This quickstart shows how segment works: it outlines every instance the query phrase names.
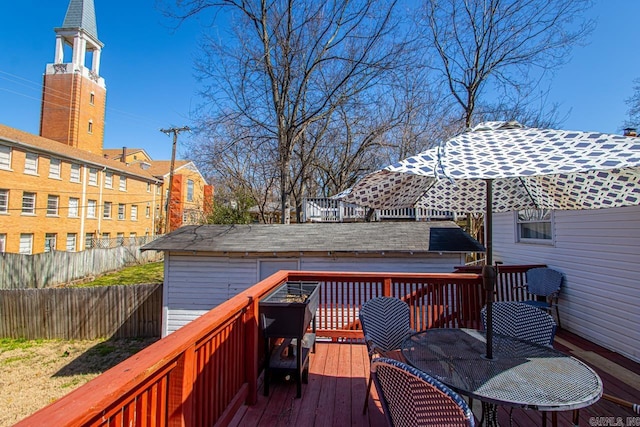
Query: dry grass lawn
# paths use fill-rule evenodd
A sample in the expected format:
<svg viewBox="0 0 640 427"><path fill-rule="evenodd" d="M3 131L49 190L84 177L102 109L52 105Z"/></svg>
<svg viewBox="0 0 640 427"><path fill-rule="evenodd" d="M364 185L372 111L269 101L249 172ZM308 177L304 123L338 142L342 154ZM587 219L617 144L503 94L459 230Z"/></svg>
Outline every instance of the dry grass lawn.
<svg viewBox="0 0 640 427"><path fill-rule="evenodd" d="M32 341L0 339L0 409L0 427L10 426L72 391L133 354L157 340L157 337L156 338L130 339L79 341L42 340Z"/></svg>

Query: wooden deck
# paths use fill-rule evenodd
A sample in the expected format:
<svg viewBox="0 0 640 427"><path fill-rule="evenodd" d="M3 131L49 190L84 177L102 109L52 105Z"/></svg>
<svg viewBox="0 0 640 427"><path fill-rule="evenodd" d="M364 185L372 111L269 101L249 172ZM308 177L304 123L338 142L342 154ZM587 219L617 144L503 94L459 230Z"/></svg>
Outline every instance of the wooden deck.
<svg viewBox="0 0 640 427"><path fill-rule="evenodd" d="M386 424L374 389L369 401L369 410L366 416L362 414L369 364L365 346L361 341L340 343L319 342L315 354L311 354L311 360L308 384L303 384L302 398L295 399L296 387L294 381L274 380L270 382L270 395L266 398L260 389L257 405L243 406L234 417L232 425L237 426L382 426ZM640 365L566 331L559 331L556 336L555 347L583 360L597 371L604 383L604 392L635 403L640 402ZM596 404L580 410L580 426L603 425L640 425L640 417L631 410L601 398ZM530 410L514 410L512 416L514 426L542 426L541 413ZM558 415L558 426L571 426L571 413L561 411ZM509 425L509 413L502 407L499 411L499 421L501 425ZM621 417L622 424L616 422L616 417ZM475 406L473 412L480 413ZM601 417L615 417L608 420Z"/></svg>

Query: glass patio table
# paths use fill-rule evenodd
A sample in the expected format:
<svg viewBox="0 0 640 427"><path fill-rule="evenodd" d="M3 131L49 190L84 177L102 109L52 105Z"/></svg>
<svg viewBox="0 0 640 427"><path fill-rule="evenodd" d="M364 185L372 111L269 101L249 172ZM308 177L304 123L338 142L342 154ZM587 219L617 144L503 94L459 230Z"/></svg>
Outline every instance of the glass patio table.
<svg viewBox="0 0 640 427"><path fill-rule="evenodd" d="M483 403L483 415L488 411L487 425L497 425L495 405L500 405L544 411L560 411L575 410L594 404L602 395L602 381L594 370L579 360L552 348L497 334L493 334L493 359L486 358L486 343L484 331L469 329L435 328L413 334L404 341L401 350L408 363L431 376L436 378L460 394L479 400Z"/></svg>

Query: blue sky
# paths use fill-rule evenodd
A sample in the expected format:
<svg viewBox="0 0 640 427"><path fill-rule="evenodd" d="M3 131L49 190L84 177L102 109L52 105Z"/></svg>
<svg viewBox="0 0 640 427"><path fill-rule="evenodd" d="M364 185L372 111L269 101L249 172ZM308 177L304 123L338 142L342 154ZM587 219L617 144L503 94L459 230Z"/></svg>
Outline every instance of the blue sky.
<svg viewBox="0 0 640 427"><path fill-rule="evenodd" d="M198 53L199 24L195 20L173 31L173 23L164 19L154 6L155 0L95 0L99 39L105 44L102 54L100 73L107 85L107 117L104 146L108 148L144 148L155 160L170 159L172 138L160 132L160 128L191 125L190 114L200 102L197 93L200 88L193 71L194 58ZM640 0L598 0L589 14L598 24L587 45L574 48L570 61L555 74L547 103L559 102L564 129L620 133L628 108L625 100L632 94L633 80L640 77L640 56L638 52ZM37 134L39 125L42 74L47 63L53 62L55 42L54 28L62 25L69 0L21 0L1 2L0 13L4 17L0 32L0 123ZM180 142L189 138L189 134L180 134L178 153L181 153Z"/></svg>

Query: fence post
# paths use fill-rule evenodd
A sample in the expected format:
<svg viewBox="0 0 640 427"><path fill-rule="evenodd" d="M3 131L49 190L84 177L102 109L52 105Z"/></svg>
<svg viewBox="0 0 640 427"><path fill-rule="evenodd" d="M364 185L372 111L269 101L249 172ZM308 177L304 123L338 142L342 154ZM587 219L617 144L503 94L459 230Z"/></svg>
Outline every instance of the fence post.
<svg viewBox="0 0 640 427"><path fill-rule="evenodd" d="M167 413L168 411L168 425L174 427L190 426L195 425L194 412L193 387L195 380L195 342L180 355L177 361L177 366L173 369L169 375Z"/></svg>
<svg viewBox="0 0 640 427"><path fill-rule="evenodd" d="M391 278L387 277L388 278L384 278L383 285L383 296L392 296L391 293L391 285L392 281Z"/></svg>

